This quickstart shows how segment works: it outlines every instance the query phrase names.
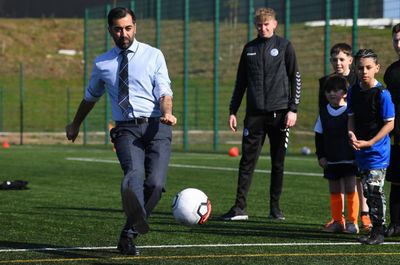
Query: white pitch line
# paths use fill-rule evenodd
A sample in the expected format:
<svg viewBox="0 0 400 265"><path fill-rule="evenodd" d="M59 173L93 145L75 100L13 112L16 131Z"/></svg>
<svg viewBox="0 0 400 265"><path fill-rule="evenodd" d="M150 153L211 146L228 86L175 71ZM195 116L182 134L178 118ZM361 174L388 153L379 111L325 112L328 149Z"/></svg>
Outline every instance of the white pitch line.
<svg viewBox="0 0 400 265"><path fill-rule="evenodd" d="M235 168L223 167L207 166L195 165L181 164L177 164L171 163L170 162L169 167L182 168L200 169L207 170L212 170L231 171L235 171L235 172L239 169ZM70 157L66 157L66 160L74 161L87 162L113 163L118 163L118 161L116 160L98 159L92 158ZM284 174L291 175L312 176L322 176L322 174L320 173L298 172L285 171ZM255 172L258 173L269 173L272 171L268 170L262 170L256 169Z"/></svg>
<svg viewBox="0 0 400 265"><path fill-rule="evenodd" d="M215 160L215 157L221 158L225 158L229 155L225 154L212 154L212 156L208 156L207 157L205 153L195 153L191 152L189 156L196 157L201 157L202 160ZM310 155L305 155L301 156L286 156L285 160L306 161L317 161L317 160L316 156ZM183 153L174 153L172 158L183 158L187 159L187 154ZM268 155L260 155L258 160L271 160L270 156ZM236 157L230 157L230 159L234 159L239 160L240 156Z"/></svg>
<svg viewBox="0 0 400 265"><path fill-rule="evenodd" d="M117 160L101 159L90 158L74 157L66 157L66 160L74 161L87 162L93 162L108 163L112 163L117 164L118 162Z"/></svg>
<svg viewBox="0 0 400 265"><path fill-rule="evenodd" d="M308 242L301 243L297 243L293 242L291 243L250 243L228 244L198 244L176 245L150 245L138 246L139 249L155 249L178 248L218 248L241 247L279 247L286 246L284 247L299 246L333 246L356 245L362 245L358 242L322 242L318 243L316 242L306 243ZM3 252L19 252L42 251L61 251L84 250L109 250L116 249L116 246L105 246L101 247L75 247L55 248L51 247L37 248L11 249L0 249L0 253ZM383 245L400 245L400 242L384 242Z"/></svg>

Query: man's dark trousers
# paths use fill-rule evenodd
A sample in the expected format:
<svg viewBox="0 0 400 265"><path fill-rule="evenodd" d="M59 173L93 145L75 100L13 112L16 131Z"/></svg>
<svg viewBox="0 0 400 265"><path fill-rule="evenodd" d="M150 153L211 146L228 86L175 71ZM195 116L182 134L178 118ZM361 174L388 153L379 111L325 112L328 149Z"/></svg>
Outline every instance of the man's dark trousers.
<svg viewBox="0 0 400 265"><path fill-rule="evenodd" d="M127 123L118 124L111 132L111 137L115 146L117 154L121 167L124 172L124 177L121 184L121 195L126 189L133 192L136 196L147 219L160 199L166 182L168 166L171 150L172 131L171 126L161 123L158 118L149 122L139 124ZM132 225L128 215L126 229L130 228Z"/></svg>

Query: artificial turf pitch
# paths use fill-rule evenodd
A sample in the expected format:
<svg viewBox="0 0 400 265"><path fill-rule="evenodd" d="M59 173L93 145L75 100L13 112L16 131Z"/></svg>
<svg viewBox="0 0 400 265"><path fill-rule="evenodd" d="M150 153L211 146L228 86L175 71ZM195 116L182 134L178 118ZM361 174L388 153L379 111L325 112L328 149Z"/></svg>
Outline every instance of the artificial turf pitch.
<svg viewBox="0 0 400 265"><path fill-rule="evenodd" d="M115 248L120 230L124 222L124 216L121 209L119 189L122 173L114 153L110 147L68 145L64 146L12 146L7 149L0 149L0 180L27 180L29 190L13 191L0 191L0 264L201 264L378 264L396 264L400 258L399 238L387 238L385 244L377 246L366 246L357 243L357 235L323 233L320 228L330 219L329 200L327 182L321 176L321 171L314 156L287 156L284 185L281 203L286 219L282 222L268 220L269 158L265 154L260 158L249 194L248 221L222 222L217 218L231 208L235 195L239 157L234 158L223 154L173 152L170 164L166 192L150 218L151 231L137 240L142 256L134 257L120 255ZM171 212L171 204L176 192L189 187L201 189L209 196L212 204L212 218L203 226L187 227L175 222ZM389 184L385 185L387 198Z"/></svg>

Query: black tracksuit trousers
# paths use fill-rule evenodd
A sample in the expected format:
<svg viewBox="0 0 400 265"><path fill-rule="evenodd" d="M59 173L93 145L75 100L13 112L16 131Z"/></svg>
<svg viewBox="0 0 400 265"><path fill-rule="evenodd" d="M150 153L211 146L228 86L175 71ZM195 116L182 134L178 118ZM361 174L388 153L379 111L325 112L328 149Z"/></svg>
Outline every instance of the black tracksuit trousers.
<svg viewBox="0 0 400 265"><path fill-rule="evenodd" d="M285 129L285 119L287 110L283 110L257 115L252 115L246 114L244 122L244 128L242 142L242 156L240 161L237 192L235 206L241 210L245 210L247 206L247 196L251 183L253 174L267 134L270 144L271 168L270 195L270 211L275 212L280 211L279 202L282 189L283 180L284 162L288 141L289 133L289 129Z"/></svg>

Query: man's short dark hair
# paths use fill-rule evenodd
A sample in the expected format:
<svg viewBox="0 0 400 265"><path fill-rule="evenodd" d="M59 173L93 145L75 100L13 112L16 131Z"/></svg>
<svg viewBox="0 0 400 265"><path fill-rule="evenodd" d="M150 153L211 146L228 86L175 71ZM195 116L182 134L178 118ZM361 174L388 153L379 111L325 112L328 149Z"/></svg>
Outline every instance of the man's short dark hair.
<svg viewBox="0 0 400 265"><path fill-rule="evenodd" d="M108 14L108 25L109 27L113 26L113 22L115 19L119 19L123 18L129 14L132 18L132 21L135 22L136 20L135 14L134 13L131 9L124 7L116 7L112 9L111 9L109 13Z"/></svg>

